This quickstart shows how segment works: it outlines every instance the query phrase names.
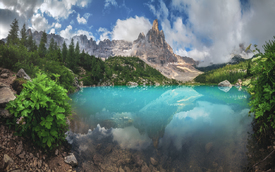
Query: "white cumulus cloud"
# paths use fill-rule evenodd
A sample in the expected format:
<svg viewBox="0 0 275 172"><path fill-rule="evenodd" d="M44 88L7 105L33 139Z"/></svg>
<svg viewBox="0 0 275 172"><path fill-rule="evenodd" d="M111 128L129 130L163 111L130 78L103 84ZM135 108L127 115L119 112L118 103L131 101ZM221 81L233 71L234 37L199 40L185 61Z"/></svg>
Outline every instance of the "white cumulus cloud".
<svg viewBox="0 0 275 172"><path fill-rule="evenodd" d="M117 4L116 0L105 0L105 3L104 8L106 8L110 6L110 5L117 6Z"/></svg>
<svg viewBox="0 0 275 172"><path fill-rule="evenodd" d="M60 23L56 23L55 26L56 29L61 28L62 25Z"/></svg>
<svg viewBox="0 0 275 172"><path fill-rule="evenodd" d="M47 31L50 27L48 23L48 20L44 18L41 14L37 13L38 14L33 15L32 20L31 18L32 27L34 30L41 31L45 31L43 30Z"/></svg>
<svg viewBox="0 0 275 172"><path fill-rule="evenodd" d="M51 34L55 34L55 30L56 29L52 28L49 33Z"/></svg>
<svg viewBox="0 0 275 172"><path fill-rule="evenodd" d="M158 18L166 37L166 41L170 44L175 52L181 55L186 55L198 60L204 60L206 66L208 63L220 63L228 61L232 56L229 55L239 48L239 44L243 44L246 48L250 43L254 44L258 44L260 48L266 41L271 39L274 35L275 18L272 16L275 16L275 1L265 1L249 0L245 9L239 0L224 1L216 0L207 1L207 0L192 1L186 0L172 0L168 7L166 6L163 0L161 0L156 6L149 2L147 5L153 14ZM187 52L185 48L192 50ZM186 15L178 15L183 13ZM251 57L252 54L248 55Z"/></svg>
<svg viewBox="0 0 275 172"><path fill-rule="evenodd" d="M93 32L89 32L84 30L77 30L77 32L73 34L73 36L86 35L88 39L92 39L90 38L94 39L95 39L95 38L92 33Z"/></svg>
<svg viewBox="0 0 275 172"><path fill-rule="evenodd" d="M60 36L62 36L64 38L70 39L72 36L71 29L72 31L72 26L70 25L68 25L65 30L60 31Z"/></svg>
<svg viewBox="0 0 275 172"><path fill-rule="evenodd" d="M86 24L87 22L87 21L84 17L80 17L80 14L78 14L77 19L78 23L81 24Z"/></svg>
<svg viewBox="0 0 275 172"><path fill-rule="evenodd" d="M86 12L83 16L84 18L88 20L88 18L93 14L87 13Z"/></svg>
<svg viewBox="0 0 275 172"><path fill-rule="evenodd" d="M105 28L100 27L97 31L100 35L100 37L98 41L97 40L97 44L99 41L102 41L106 39L110 39L111 35L111 32Z"/></svg>
<svg viewBox="0 0 275 172"><path fill-rule="evenodd" d="M147 33L150 28L151 30L152 25L148 19L144 17L141 17L135 16L135 18L132 18L132 17L125 20L122 20L118 19L115 26L114 27L112 33L112 39L115 40L124 40L132 42L138 38L139 33L143 32L145 34Z"/></svg>

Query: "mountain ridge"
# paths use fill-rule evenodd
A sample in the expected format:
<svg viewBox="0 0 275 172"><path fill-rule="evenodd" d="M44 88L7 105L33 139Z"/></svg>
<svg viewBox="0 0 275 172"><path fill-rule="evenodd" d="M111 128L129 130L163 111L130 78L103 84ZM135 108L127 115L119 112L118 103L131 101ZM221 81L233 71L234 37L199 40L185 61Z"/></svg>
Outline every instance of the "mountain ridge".
<svg viewBox="0 0 275 172"><path fill-rule="evenodd" d="M201 73L201 72L194 67L198 62L189 57L184 57L174 54L172 47L166 42L164 32L158 28L158 20L156 19L153 23L152 28L148 31L146 35L144 33L140 33L137 39L132 42L130 42L123 40L112 40L106 39L97 43L93 38L88 39L87 35L76 35L72 37L75 44L79 42L80 51L84 50L87 53L96 57L102 58L106 58L116 56L136 56L143 60L147 64L161 72L165 76L169 78L174 79L181 81L187 81L191 80ZM47 42L46 47L48 48L52 37L57 44L60 48L65 40L67 46L69 45L71 40L64 38L59 35L55 34L47 34ZM39 45L43 32L34 31L33 33L29 28L27 32L28 37L31 33L35 41L36 45Z"/></svg>

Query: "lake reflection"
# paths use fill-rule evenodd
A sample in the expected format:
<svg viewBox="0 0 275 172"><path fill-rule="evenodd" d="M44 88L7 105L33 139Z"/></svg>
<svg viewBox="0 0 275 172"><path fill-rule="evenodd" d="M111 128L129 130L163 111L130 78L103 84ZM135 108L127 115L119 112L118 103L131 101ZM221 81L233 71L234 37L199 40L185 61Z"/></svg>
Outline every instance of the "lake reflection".
<svg viewBox="0 0 275 172"><path fill-rule="evenodd" d="M72 132L68 138L73 145L73 149L80 159L81 151L91 155L91 160L96 151L92 146L96 147L95 143L99 144L98 140L104 140L101 144L112 144L113 147L117 145L116 149L123 149L133 153L137 151L145 157L144 161L150 164L149 156L153 156L159 161L158 166L153 167L159 169L189 171L205 171L210 170L241 171L246 162L246 147L247 132L252 130L250 126L253 117L248 117L249 107L247 104L249 99L249 94L234 87L226 91L222 90L217 87L201 86L192 87L180 86L169 86L165 87L97 87L85 88L80 92L71 95L73 102L73 106L78 116L71 123L71 128ZM109 156L114 152L114 147L112 151ZM83 133L81 135L72 133ZM85 164L86 159L81 162ZM96 129L92 131L87 129Z"/></svg>

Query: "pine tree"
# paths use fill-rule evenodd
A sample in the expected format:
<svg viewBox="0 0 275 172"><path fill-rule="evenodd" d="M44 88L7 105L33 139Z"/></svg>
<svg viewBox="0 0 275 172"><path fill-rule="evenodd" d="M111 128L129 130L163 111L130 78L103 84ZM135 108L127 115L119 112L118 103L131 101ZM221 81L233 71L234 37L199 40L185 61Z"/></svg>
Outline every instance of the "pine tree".
<svg viewBox="0 0 275 172"><path fill-rule="evenodd" d="M55 51L59 49L58 44L57 46L57 42L54 42L54 49Z"/></svg>
<svg viewBox="0 0 275 172"><path fill-rule="evenodd" d="M251 75L251 59L248 63L247 72L247 77L250 77Z"/></svg>
<svg viewBox="0 0 275 172"><path fill-rule="evenodd" d="M62 47L62 57L61 62L63 63L67 61L67 53L68 49L67 51L67 46L64 40Z"/></svg>
<svg viewBox="0 0 275 172"><path fill-rule="evenodd" d="M78 65L83 66L81 67L85 66L82 64L84 64L85 52L83 48L82 52L79 57Z"/></svg>
<svg viewBox="0 0 275 172"><path fill-rule="evenodd" d="M20 39L21 45L28 47L27 46L27 35L26 28L25 24L24 24L20 32L21 36L21 41Z"/></svg>
<svg viewBox="0 0 275 172"><path fill-rule="evenodd" d="M75 61L77 65L79 63L80 53L79 42L77 42L75 50Z"/></svg>
<svg viewBox="0 0 275 172"><path fill-rule="evenodd" d="M32 33L31 32L29 36L28 37L28 38L26 42L26 45L29 51L32 52L37 50L37 46L34 40L33 39Z"/></svg>
<svg viewBox="0 0 275 172"><path fill-rule="evenodd" d="M57 56L57 60L60 62L62 62L62 55L61 51L59 47L58 46L56 51L55 51Z"/></svg>
<svg viewBox="0 0 275 172"><path fill-rule="evenodd" d="M49 50L48 48L49 53L53 53L54 51L54 47L55 43L53 37L52 37L50 41Z"/></svg>
<svg viewBox="0 0 275 172"><path fill-rule="evenodd" d="M42 35L42 37L40 41L38 52L40 57L42 58L45 57L47 51L46 47L47 39L47 35L45 31L44 31Z"/></svg>
<svg viewBox="0 0 275 172"><path fill-rule="evenodd" d="M29 51L33 51L32 47L33 49L33 40L32 33L28 36L27 43L27 47Z"/></svg>
<svg viewBox="0 0 275 172"><path fill-rule="evenodd" d="M19 41L18 36L19 28L18 24L18 20L15 18L11 25L9 26L11 26L11 30L10 30L8 35L7 42L8 46L10 44L17 44Z"/></svg>
<svg viewBox="0 0 275 172"><path fill-rule="evenodd" d="M71 42L69 46L68 54L67 59L67 66L72 70L75 72L76 70L76 61L75 57L74 44L74 40L72 37Z"/></svg>

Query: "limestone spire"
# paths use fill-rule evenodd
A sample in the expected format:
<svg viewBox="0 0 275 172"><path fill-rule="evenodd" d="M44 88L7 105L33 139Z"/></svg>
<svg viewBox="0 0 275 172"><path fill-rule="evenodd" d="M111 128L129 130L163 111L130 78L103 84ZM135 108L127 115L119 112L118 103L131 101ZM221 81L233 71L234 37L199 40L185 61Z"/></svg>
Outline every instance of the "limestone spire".
<svg viewBox="0 0 275 172"><path fill-rule="evenodd" d="M153 23L152 30L157 31L155 32L159 32L158 25L158 20L156 18Z"/></svg>

